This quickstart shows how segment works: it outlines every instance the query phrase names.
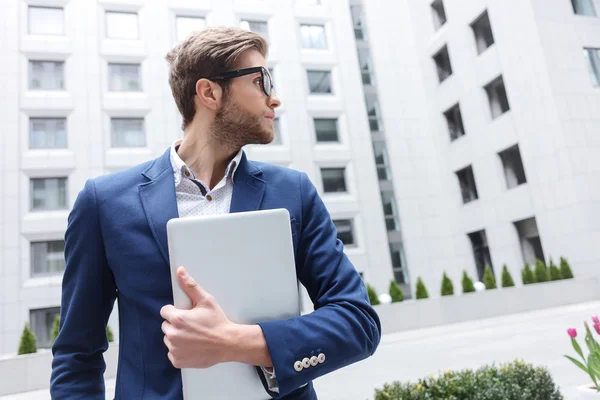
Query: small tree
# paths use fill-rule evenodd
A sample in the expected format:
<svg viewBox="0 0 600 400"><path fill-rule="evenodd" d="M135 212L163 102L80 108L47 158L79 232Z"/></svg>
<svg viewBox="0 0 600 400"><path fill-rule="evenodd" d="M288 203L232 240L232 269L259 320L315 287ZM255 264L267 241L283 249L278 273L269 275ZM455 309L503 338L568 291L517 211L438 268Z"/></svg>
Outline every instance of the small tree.
<svg viewBox="0 0 600 400"><path fill-rule="evenodd" d="M524 285L532 284L535 283L535 279L532 271L529 264L527 263L523 269L522 272L522 280Z"/></svg>
<svg viewBox="0 0 600 400"><path fill-rule="evenodd" d="M400 287L397 283L397 282L392 280L390 283L389 288L389 292L390 296L392 299L392 303L398 302L402 302L404 300L404 296L402 291Z"/></svg>
<svg viewBox="0 0 600 400"><path fill-rule="evenodd" d="M114 340L112 331L108 325L107 325L106 329L106 333L108 342L113 342Z"/></svg>
<svg viewBox="0 0 600 400"><path fill-rule="evenodd" d="M494 275L489 265L486 265L485 267L483 279L483 283L485 284L486 290L496 289L497 287L496 280Z"/></svg>
<svg viewBox="0 0 600 400"><path fill-rule="evenodd" d="M546 282L549 280L547 267L546 266L542 260L536 259L535 264L535 278L536 282L540 283L541 282Z"/></svg>
<svg viewBox="0 0 600 400"><path fill-rule="evenodd" d="M514 287L515 285L511 275L506 265L507 264L504 264L502 274L502 286L503 288L510 287Z"/></svg>
<svg viewBox="0 0 600 400"><path fill-rule="evenodd" d="M53 344L58 335L59 331L60 320L60 316L61 315L57 314L54 319L51 331L51 341Z"/></svg>
<svg viewBox="0 0 600 400"><path fill-rule="evenodd" d="M558 267L553 263L552 259L550 259L549 276L550 280L553 281L561 280L562 276Z"/></svg>
<svg viewBox="0 0 600 400"><path fill-rule="evenodd" d="M475 289L473 281L468 275L465 269L464 271L463 269L462 286L463 293L468 293L475 292Z"/></svg>
<svg viewBox="0 0 600 400"><path fill-rule="evenodd" d="M429 298L427 290L421 278L419 277L417 281L416 288L416 299L425 299Z"/></svg>
<svg viewBox="0 0 600 400"><path fill-rule="evenodd" d="M26 324L23 330L19 346L18 353L19 355L36 353L37 347L36 338L34 334L29 328L27 324Z"/></svg>
<svg viewBox="0 0 600 400"><path fill-rule="evenodd" d="M563 279L571 279L574 277L569 264L565 258L561 256L560 261L560 269L561 275Z"/></svg>
<svg viewBox="0 0 600 400"><path fill-rule="evenodd" d="M454 293L453 283L452 282L448 277L444 271L441 288L441 295L444 296L453 295Z"/></svg>
<svg viewBox="0 0 600 400"><path fill-rule="evenodd" d="M369 300L372 306L373 305L379 305L380 303L379 299L375 290L371 285L367 284L367 289Z"/></svg>

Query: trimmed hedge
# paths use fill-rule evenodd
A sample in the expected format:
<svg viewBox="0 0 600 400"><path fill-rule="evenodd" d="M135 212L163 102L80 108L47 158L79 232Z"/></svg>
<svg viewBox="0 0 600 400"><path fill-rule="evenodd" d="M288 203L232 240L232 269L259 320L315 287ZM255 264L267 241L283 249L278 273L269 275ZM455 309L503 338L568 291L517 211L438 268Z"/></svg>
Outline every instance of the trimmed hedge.
<svg viewBox="0 0 600 400"><path fill-rule="evenodd" d="M515 360L511 363L485 366L476 370L448 371L438 376L419 379L417 382L395 382L384 385L383 389L375 389L375 400L428 400L433 399L458 400L564 400L563 396L545 367L535 366Z"/></svg>

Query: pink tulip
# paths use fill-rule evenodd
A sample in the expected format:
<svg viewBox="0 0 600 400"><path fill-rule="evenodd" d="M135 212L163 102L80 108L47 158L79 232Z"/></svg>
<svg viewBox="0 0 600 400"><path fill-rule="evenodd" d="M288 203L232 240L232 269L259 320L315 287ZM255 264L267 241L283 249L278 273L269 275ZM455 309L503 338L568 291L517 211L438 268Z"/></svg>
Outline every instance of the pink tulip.
<svg viewBox="0 0 600 400"><path fill-rule="evenodd" d="M598 334L600 334L600 323L595 323L594 326L595 329Z"/></svg>
<svg viewBox="0 0 600 400"><path fill-rule="evenodd" d="M600 324L600 318L597 316L593 316L592 319L595 325L596 324Z"/></svg>
<svg viewBox="0 0 600 400"><path fill-rule="evenodd" d="M568 333L571 338L575 338L577 336L577 332L575 328L571 328L567 331Z"/></svg>

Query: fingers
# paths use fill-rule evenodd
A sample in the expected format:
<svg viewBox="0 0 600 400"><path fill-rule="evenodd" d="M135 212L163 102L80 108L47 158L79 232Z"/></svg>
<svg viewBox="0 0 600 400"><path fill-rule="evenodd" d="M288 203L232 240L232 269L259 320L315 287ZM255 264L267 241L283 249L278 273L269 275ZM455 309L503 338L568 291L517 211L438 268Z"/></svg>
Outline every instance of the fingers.
<svg viewBox="0 0 600 400"><path fill-rule="evenodd" d="M180 287L185 291L188 296L192 301L194 307L198 306L204 302L209 298L209 294L205 290L200 287L196 281L189 275L184 267L178 267L177 271L177 275Z"/></svg>
<svg viewBox="0 0 600 400"><path fill-rule="evenodd" d="M162 318L169 321L174 318L174 317L178 310L172 305L167 305L163 307L162 307L160 311L160 314Z"/></svg>

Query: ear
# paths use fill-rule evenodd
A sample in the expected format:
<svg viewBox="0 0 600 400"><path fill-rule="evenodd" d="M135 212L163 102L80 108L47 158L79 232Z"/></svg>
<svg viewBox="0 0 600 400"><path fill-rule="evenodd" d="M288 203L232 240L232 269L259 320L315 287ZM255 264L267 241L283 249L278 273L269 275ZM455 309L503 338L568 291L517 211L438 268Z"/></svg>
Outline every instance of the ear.
<svg viewBox="0 0 600 400"><path fill-rule="evenodd" d="M221 100L223 94L222 89L218 84L207 79L202 78L196 82L196 96L199 102L207 108L212 110L216 110Z"/></svg>

